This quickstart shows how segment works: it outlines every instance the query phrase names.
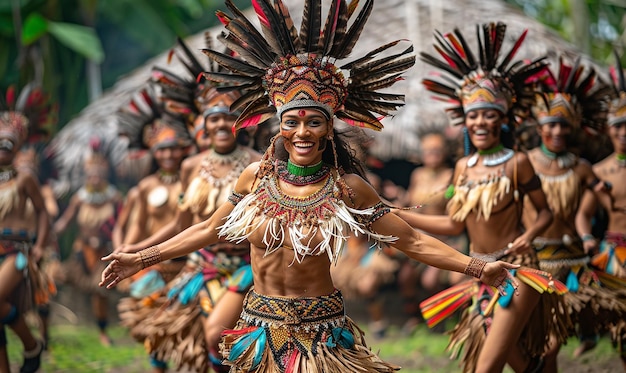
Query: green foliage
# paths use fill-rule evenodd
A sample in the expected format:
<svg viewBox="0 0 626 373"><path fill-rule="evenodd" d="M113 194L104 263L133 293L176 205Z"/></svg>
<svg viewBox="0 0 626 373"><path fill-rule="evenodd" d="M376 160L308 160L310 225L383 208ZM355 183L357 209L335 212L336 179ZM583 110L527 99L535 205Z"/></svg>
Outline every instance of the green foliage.
<svg viewBox="0 0 626 373"><path fill-rule="evenodd" d="M95 33L93 29L78 25L60 22L48 22L48 31L60 42L69 48L83 56L97 63L103 62L104 57L104 52L102 46L98 37Z"/></svg>
<svg viewBox="0 0 626 373"><path fill-rule="evenodd" d="M608 64L614 64L611 49L615 48L623 55L622 63L626 62L626 34L624 28L626 24L626 3L622 0L504 0L507 2L519 7L529 16L536 19L549 27L559 34L562 38L578 46L581 50L600 62Z"/></svg>

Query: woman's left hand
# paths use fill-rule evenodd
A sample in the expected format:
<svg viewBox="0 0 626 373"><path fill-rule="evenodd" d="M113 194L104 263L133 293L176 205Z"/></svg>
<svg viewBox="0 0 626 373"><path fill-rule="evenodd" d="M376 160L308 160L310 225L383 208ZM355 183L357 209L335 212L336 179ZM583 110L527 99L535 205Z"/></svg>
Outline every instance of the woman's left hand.
<svg viewBox="0 0 626 373"><path fill-rule="evenodd" d="M507 245L507 250L505 250L505 255L520 255L529 251L533 249L532 241L525 236L521 235L512 242Z"/></svg>
<svg viewBox="0 0 626 373"><path fill-rule="evenodd" d="M496 287L501 295L506 295L506 291L505 291L507 283L511 283L516 295L518 295L518 288L519 284L515 278L511 273L510 270L519 268L521 266L501 261L497 261L495 262L487 263L483 269L480 279L483 283Z"/></svg>

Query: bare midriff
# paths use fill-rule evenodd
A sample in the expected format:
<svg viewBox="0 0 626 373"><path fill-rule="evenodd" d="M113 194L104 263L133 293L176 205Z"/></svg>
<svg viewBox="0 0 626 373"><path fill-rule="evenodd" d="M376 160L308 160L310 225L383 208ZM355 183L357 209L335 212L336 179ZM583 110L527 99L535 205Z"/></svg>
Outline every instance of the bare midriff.
<svg viewBox="0 0 626 373"><path fill-rule="evenodd" d="M270 296L297 297L312 297L332 294L334 288L329 269L330 261L326 253L318 255L305 256L301 262L296 261L293 249L284 246L279 248L273 253L266 255L266 249L252 246L251 251L251 258L254 276L254 288L257 293Z"/></svg>

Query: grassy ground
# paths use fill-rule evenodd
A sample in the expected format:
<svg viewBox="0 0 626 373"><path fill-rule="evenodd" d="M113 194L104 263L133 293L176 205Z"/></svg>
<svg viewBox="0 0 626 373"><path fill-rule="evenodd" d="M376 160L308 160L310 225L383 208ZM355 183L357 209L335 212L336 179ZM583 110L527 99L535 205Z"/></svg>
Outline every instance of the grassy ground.
<svg viewBox="0 0 626 373"><path fill-rule="evenodd" d="M101 347L95 327L82 325L61 324L52 326L50 349L44 354L42 372L92 372L125 373L145 372L150 370L143 346L133 341L122 327L114 327L109 330L114 342L112 347ZM457 362L449 360L444 352L447 341L447 336L433 333L420 326L412 337L403 337L397 329L392 327L383 339L375 340L369 335L370 346L386 360L402 366L402 373L453 372L459 371ZM570 373L601 372L620 372L621 368L617 354L608 340L602 338L596 349L577 360L570 358L578 341L573 340L564 347L560 355L560 371ZM9 357L16 372L21 361L21 345L13 334L9 332Z"/></svg>

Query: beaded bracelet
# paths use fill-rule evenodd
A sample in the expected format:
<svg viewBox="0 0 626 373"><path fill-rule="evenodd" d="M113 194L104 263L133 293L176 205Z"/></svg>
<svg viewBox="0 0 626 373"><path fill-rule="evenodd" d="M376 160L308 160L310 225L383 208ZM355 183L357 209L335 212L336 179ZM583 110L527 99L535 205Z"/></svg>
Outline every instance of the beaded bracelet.
<svg viewBox="0 0 626 373"><path fill-rule="evenodd" d="M588 234L583 234L581 237L582 241L584 242L588 241L595 240L595 238L592 234L586 233Z"/></svg>
<svg viewBox="0 0 626 373"><path fill-rule="evenodd" d="M477 278L480 278L482 273L483 269L487 263L486 261L474 257L473 256L464 271L464 274Z"/></svg>
<svg viewBox="0 0 626 373"><path fill-rule="evenodd" d="M153 246L139 252L141 257L142 269L152 266L161 262L161 254L158 246Z"/></svg>

